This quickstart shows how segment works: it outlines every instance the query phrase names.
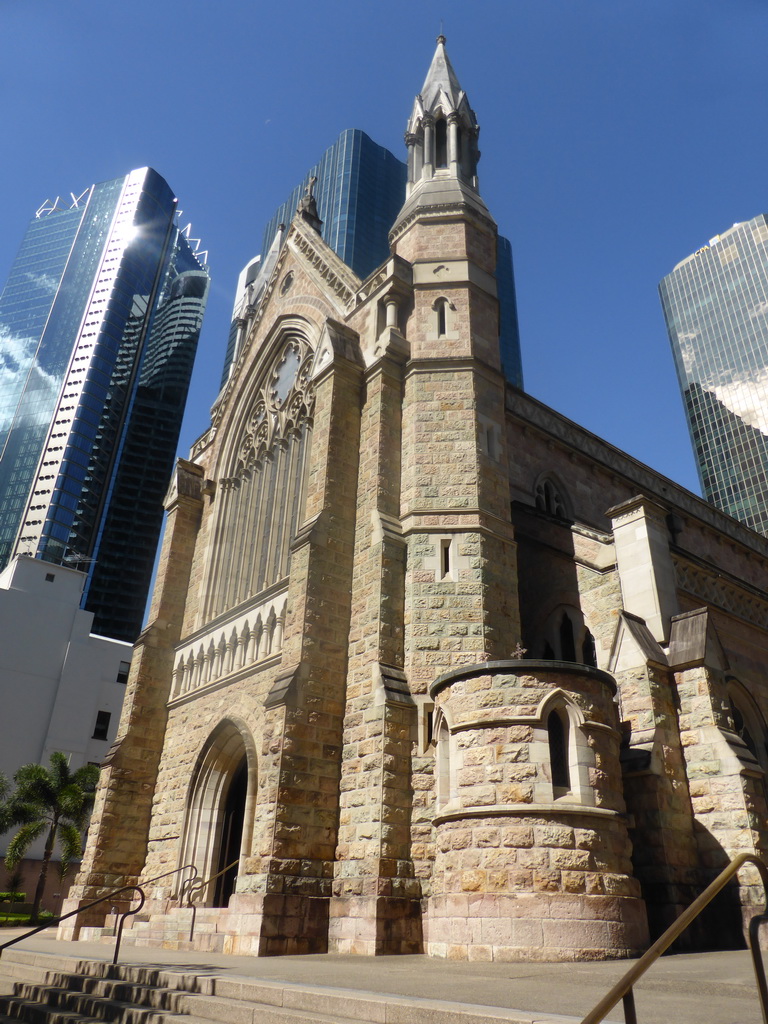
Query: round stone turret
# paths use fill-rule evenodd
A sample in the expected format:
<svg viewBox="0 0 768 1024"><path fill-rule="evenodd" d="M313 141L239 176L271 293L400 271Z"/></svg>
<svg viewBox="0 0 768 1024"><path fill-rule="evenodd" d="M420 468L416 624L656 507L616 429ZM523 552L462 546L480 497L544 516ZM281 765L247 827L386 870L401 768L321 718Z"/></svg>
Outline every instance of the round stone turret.
<svg viewBox="0 0 768 1024"><path fill-rule="evenodd" d="M619 761L620 736L613 677L587 665L545 661L502 661L469 666L443 674L429 688L435 702L435 733L437 749L436 854L432 891L425 922L426 948L432 955L507 960L566 960L629 956L645 948L648 937L644 905L632 873Z"/></svg>

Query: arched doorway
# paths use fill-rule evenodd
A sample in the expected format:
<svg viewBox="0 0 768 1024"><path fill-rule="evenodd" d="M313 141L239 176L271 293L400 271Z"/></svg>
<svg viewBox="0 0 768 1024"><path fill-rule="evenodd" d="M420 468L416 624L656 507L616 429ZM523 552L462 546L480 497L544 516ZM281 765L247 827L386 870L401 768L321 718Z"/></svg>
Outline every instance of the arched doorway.
<svg viewBox="0 0 768 1024"><path fill-rule="evenodd" d="M223 871L208 887L203 899L206 905L224 907L235 890L239 857L247 855L252 830L255 796L255 754L249 734L233 722L228 720L221 723L210 736L202 751L190 786L185 823L182 864L192 863L197 867L200 881L206 880Z"/></svg>
<svg viewBox="0 0 768 1024"><path fill-rule="evenodd" d="M224 907L228 905L229 898L233 894L238 873L238 862L241 850L248 786L247 759L244 755L231 781L224 802L218 860L217 873L222 872L216 880L212 906Z"/></svg>

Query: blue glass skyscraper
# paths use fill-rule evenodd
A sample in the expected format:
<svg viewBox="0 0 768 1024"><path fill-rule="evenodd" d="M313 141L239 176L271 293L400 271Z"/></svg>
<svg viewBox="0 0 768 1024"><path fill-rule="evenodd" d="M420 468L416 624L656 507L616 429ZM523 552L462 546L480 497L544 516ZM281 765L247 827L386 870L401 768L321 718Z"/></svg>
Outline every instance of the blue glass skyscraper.
<svg viewBox="0 0 768 1024"><path fill-rule="evenodd" d="M756 531L768 535L768 216L761 215L747 222L739 223L678 264L660 283L660 294L704 495L709 501Z"/></svg>
<svg viewBox="0 0 768 1024"><path fill-rule="evenodd" d="M94 631L132 642L140 629L162 517L162 501L172 467L209 285L209 273L176 223L176 200L166 181L146 167L112 181L96 184L63 208L59 201L44 204L31 222L0 299L0 568L19 552L87 570L84 606L95 613Z"/></svg>
<svg viewBox="0 0 768 1024"><path fill-rule="evenodd" d="M388 235L404 203L407 172L406 164L359 129L349 129L344 131L277 209L264 228L261 253L273 252L280 225L289 225L311 179L317 178L314 192L324 240L361 279L365 279L390 256ZM507 380L522 388L522 372L511 246L506 239L499 238L497 250L497 277L500 311L502 364ZM228 343L222 380L222 387L228 378L237 347L238 331L235 319L246 288L258 281L264 286L274 264L266 257L263 263L252 262L245 269L239 282L232 328ZM249 294L250 301L258 301L259 284Z"/></svg>

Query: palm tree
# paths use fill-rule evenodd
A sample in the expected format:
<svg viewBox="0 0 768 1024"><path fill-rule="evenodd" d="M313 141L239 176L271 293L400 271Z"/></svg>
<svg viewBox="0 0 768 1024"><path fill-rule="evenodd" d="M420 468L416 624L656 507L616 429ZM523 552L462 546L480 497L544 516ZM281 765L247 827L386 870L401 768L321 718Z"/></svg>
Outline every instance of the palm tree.
<svg viewBox="0 0 768 1024"><path fill-rule="evenodd" d="M20 827L8 845L5 860L6 867L11 871L18 865L31 845L46 833L43 859L34 897L31 918L37 920L50 860L57 841L60 849L60 875L64 877L73 859L80 858L82 851L82 834L93 806L95 790L99 774L99 766L85 765L74 772L70 771L67 757L63 753L53 752L50 758L50 769L37 764L23 765L14 775L16 788L7 805L9 825Z"/></svg>
<svg viewBox="0 0 768 1024"><path fill-rule="evenodd" d="M7 798L10 787L8 780L4 773L0 772L0 836L7 830L8 824L8 811Z"/></svg>

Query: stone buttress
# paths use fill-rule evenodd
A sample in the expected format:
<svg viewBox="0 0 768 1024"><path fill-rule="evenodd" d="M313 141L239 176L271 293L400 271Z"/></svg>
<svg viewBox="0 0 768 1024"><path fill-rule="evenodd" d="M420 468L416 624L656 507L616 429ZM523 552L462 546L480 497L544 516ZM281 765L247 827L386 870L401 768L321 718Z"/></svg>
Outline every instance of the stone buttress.
<svg viewBox="0 0 768 1024"><path fill-rule="evenodd" d="M117 738L104 764L88 835L88 841L79 872L62 909L63 914L106 893L112 888L137 883L144 866L151 818L167 716L167 706L173 674L174 652L180 636L189 581L204 501L202 468L185 460L179 460L165 504L167 516L148 624L136 641ZM102 921L113 905L122 905L117 899L78 916L61 926L60 937L76 937L82 925Z"/></svg>

